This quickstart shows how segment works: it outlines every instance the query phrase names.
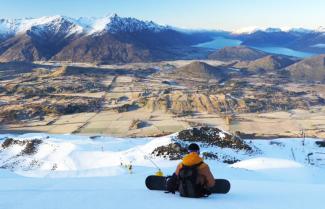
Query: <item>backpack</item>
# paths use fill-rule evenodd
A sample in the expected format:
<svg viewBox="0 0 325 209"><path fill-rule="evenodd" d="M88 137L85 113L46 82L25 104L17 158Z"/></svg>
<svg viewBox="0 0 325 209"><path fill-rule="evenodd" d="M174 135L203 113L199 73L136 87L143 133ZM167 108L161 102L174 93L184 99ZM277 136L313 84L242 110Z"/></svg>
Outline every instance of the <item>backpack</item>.
<svg viewBox="0 0 325 209"><path fill-rule="evenodd" d="M206 196L207 194L206 190L203 185L199 184L197 184L198 172L198 168L203 162L200 163L192 166L187 166L183 165L179 173L178 178L178 190L181 196L184 197L196 197L194 198Z"/></svg>

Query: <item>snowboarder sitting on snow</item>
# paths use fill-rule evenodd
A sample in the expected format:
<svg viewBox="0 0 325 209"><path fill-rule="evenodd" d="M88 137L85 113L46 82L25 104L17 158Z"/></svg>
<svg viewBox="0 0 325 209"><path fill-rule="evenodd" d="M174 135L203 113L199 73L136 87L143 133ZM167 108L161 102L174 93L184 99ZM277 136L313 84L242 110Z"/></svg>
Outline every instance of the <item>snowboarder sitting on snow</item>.
<svg viewBox="0 0 325 209"><path fill-rule="evenodd" d="M186 197L201 197L205 196L210 195L209 189L215 185L215 180L207 164L203 162L203 159L199 156L200 152L200 149L198 145L194 143L189 145L188 150L189 153L183 158L181 163L177 167L175 173L167 181L167 190L170 192L175 193L176 190L179 191L181 196Z"/></svg>

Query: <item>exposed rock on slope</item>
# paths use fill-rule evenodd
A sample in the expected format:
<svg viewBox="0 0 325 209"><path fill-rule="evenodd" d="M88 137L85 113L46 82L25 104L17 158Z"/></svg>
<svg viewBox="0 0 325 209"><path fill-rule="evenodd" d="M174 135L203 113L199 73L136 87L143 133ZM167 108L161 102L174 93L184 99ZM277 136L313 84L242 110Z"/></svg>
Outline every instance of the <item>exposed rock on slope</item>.
<svg viewBox="0 0 325 209"><path fill-rule="evenodd" d="M187 149L180 144L178 143L171 143L171 144L164 146L157 147L152 153L152 155L160 157L164 157L169 159L172 160L178 160L182 158L183 156L187 154Z"/></svg>
<svg viewBox="0 0 325 209"><path fill-rule="evenodd" d="M267 53L261 51L256 49L251 48L244 46L237 46L235 47L226 47L210 54L208 57L209 57L209 59L219 60L228 61L236 60L243 61L249 61L258 59L263 57L267 55Z"/></svg>
<svg viewBox="0 0 325 209"><path fill-rule="evenodd" d="M24 146L24 148L19 155L31 155L36 153L39 145L42 143L42 140L38 139L26 140L16 140L12 138L6 138L2 144L2 148L5 149L11 146L17 145Z"/></svg>
<svg viewBox="0 0 325 209"><path fill-rule="evenodd" d="M131 130L140 129L146 127L148 125L146 121L143 121L138 119L134 119L133 121L132 119L131 125L130 123L129 130Z"/></svg>
<svg viewBox="0 0 325 209"><path fill-rule="evenodd" d="M43 140L39 139L33 139L19 140L11 138L5 138L0 147L0 152L7 151L5 150L10 150L9 153L11 152L14 155L7 159L5 158L0 160L0 168L5 169L15 169L19 168L25 170L27 170L35 168L39 168L39 167L41 163L36 160L32 159L38 151L40 146L43 142ZM1 138L0 141L2 140Z"/></svg>
<svg viewBox="0 0 325 209"><path fill-rule="evenodd" d="M246 142L235 136L231 134L221 130L217 128L207 127L201 127L199 128L195 128L184 130L180 132L176 136L172 138L172 143L165 146L161 146L156 148L152 153L152 155L158 156L166 158L173 160L177 160L182 158L187 152L187 146L192 142L199 143L203 147L210 147L216 149L221 148L227 148L232 149L236 151L242 151L250 153L254 151L254 147L250 146ZM217 159L222 160L226 163L233 163L239 160L229 156L220 156L216 153L212 151L207 152L203 152L202 154L205 159Z"/></svg>
<svg viewBox="0 0 325 209"><path fill-rule="evenodd" d="M221 130L217 128L207 127L199 127L201 128L196 128L185 130L182 131L178 133L177 138L178 139L183 141L205 143L205 144L217 146L223 148L228 148L240 150L251 151L253 147L251 147L242 140L239 138L235 136Z"/></svg>

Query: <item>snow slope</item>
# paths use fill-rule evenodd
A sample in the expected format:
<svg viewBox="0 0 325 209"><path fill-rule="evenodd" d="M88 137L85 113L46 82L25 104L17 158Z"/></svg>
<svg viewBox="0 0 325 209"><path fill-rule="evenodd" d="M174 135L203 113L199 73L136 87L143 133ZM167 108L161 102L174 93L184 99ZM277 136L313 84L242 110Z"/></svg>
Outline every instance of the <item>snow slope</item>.
<svg viewBox="0 0 325 209"><path fill-rule="evenodd" d="M251 170L274 169L289 168L298 168L303 167L303 165L299 163L289 160L278 159L272 158L264 158L260 157L262 158L256 158L248 160L241 161L232 165L231 167L236 168L241 168Z"/></svg>
<svg viewBox="0 0 325 209"><path fill-rule="evenodd" d="M232 184L232 189L228 195L212 195L208 198L196 199L181 198L179 195L167 194L157 191L150 191L145 188L144 181L146 176L155 173L157 168L148 160L149 156L163 171L166 175L172 173L179 162L151 156L150 154L156 147L169 144L171 140L170 136L158 138L126 139L107 137L96 137L90 138L85 136L65 135L27 134L19 136L0 135L0 139L6 137L11 137L22 140L38 138L43 140L35 154L28 156L17 156L25 146L15 145L0 151L0 165L2 166L6 163L15 166L10 169L0 169L0 208L21 209L55 209L67 208L72 209L143 208L158 208L216 208L261 209L288 208L303 209L307 208L322 209L323 205L322 197L325 190L325 170L320 163L311 166L306 159L308 153L324 152L325 148L321 148L315 145L315 140L289 139L278 139L270 141L262 140L247 142L255 146L257 151L252 154L222 148L218 152L236 157L242 160L230 166L214 160L207 161L216 178L228 178ZM132 174L121 164L126 165L133 164ZM30 166L32 160L39 166ZM205 147L202 151L211 150L211 147ZM52 169L56 163L56 168Z"/></svg>

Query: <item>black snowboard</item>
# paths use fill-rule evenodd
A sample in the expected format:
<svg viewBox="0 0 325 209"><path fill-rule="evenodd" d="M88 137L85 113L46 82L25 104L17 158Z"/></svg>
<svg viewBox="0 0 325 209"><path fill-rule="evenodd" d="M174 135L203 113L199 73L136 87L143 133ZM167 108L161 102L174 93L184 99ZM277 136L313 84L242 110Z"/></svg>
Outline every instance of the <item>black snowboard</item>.
<svg viewBox="0 0 325 209"><path fill-rule="evenodd" d="M167 178L163 176L159 176L151 175L152 176L148 176L145 181L146 187L151 190L154 190L167 191L166 186L166 182ZM229 192L231 186L229 181L225 179L215 179L215 186L209 190L213 193L221 194L225 194Z"/></svg>

